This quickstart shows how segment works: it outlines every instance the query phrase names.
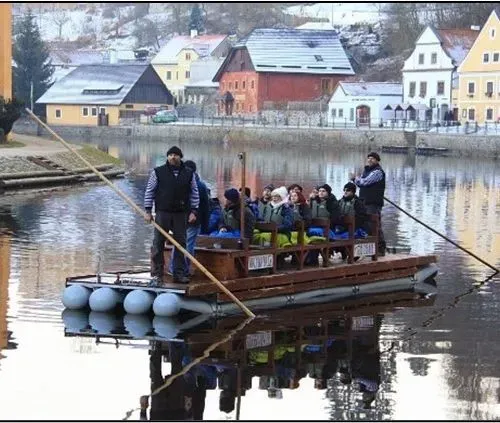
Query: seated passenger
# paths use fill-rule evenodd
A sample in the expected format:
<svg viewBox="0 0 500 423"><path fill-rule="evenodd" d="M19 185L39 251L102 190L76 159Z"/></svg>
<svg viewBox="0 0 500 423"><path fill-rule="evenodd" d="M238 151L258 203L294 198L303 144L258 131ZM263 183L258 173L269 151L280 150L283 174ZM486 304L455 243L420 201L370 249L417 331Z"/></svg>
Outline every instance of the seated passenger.
<svg viewBox="0 0 500 423"><path fill-rule="evenodd" d="M311 211L311 215L313 219L318 218L328 219L330 223L330 228L333 228L335 223L338 222L339 214L339 208L337 199L332 193L332 188L327 183L318 187L318 197L310 199ZM308 232L308 235L322 236L323 232L321 228L317 228L311 227ZM335 237L332 229L330 232L330 238Z"/></svg>
<svg viewBox="0 0 500 423"><path fill-rule="evenodd" d="M271 196L271 194L274 189L274 185L270 184L266 186L265 186L263 191L262 196L258 201L257 203L258 209L258 220L261 222L265 213L265 209L270 208Z"/></svg>
<svg viewBox="0 0 500 423"><path fill-rule="evenodd" d="M220 221L222 217L222 207L218 198L214 197L209 199L209 215L208 232L209 234L213 232L218 230L218 226Z"/></svg>
<svg viewBox="0 0 500 423"><path fill-rule="evenodd" d="M303 192L303 188L299 185L295 183L294 183L287 188L289 194L290 196L292 192L298 192L302 193Z"/></svg>
<svg viewBox="0 0 500 423"><path fill-rule="evenodd" d="M226 199L226 203L219 221L218 230L211 233L210 235L215 236L231 238L240 238L240 225L241 219L240 196L238 192L234 187L225 191L224 196ZM245 227L244 230L244 237L251 239L252 237L255 224L255 217L251 210L247 207L245 207L244 222Z"/></svg>
<svg viewBox="0 0 500 423"><path fill-rule="evenodd" d="M355 220L355 236L358 238L362 238L367 236L368 224L368 215L363 201L356 194L356 185L349 181L344 187L344 192L343 196L339 201L339 224L335 228L335 233L338 234L348 231L340 222L342 222L344 216L354 216Z"/></svg>
<svg viewBox="0 0 500 423"><path fill-rule="evenodd" d="M290 197L290 203L293 213L293 219L294 223L297 221L304 221L306 226L310 224L311 218L311 210L304 197L302 193L297 191L292 191Z"/></svg>
<svg viewBox="0 0 500 423"><path fill-rule="evenodd" d="M252 201L251 198L251 190L249 187L245 187L244 193L246 206L247 205L248 206L254 215L257 220L259 213L257 201ZM240 195L241 195L242 188L239 189Z"/></svg>

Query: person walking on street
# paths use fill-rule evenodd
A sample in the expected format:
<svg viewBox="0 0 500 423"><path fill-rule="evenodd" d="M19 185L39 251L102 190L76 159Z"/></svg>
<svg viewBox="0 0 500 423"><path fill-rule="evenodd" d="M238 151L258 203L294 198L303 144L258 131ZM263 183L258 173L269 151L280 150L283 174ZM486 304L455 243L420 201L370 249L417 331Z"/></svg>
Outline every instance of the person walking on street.
<svg viewBox="0 0 500 423"><path fill-rule="evenodd" d="M207 186L201 179L197 171L197 167L195 162L187 159L184 163L185 166L193 171L197 184L199 196L199 210L194 223L188 223L186 235L186 248L189 253L194 256L194 251L197 237L201 233L205 234L208 230L209 210L209 196ZM175 246L174 248L168 269L169 273L173 275L174 269L172 256L175 254ZM190 272L190 260L185 257L186 267L186 276L189 276Z"/></svg>
<svg viewBox="0 0 500 423"><path fill-rule="evenodd" d="M385 173L379 163L381 158L377 152L370 152L367 157L367 163L362 174L357 176L353 172L349 175L351 180L360 188L359 194L359 198L364 200L367 214L376 214L379 220L378 241L378 256L385 256L386 244L381 223L381 211L384 204L384 198L386 178Z"/></svg>
<svg viewBox="0 0 500 423"><path fill-rule="evenodd" d="M172 230L174 238L182 247L186 248L186 232L188 223L193 224L197 219L199 204L199 193L194 171L186 166L182 161L183 154L179 147L173 146L167 152L167 161L164 165L154 168L150 175L145 193L144 202L146 213L145 219L148 223L152 221L152 208L154 203L156 214L155 222L166 231ZM164 251L165 237L155 228L152 252L151 286L159 286L163 279L164 269ZM174 255L173 282L178 283L188 283L190 278L186 276L184 255L177 250Z"/></svg>

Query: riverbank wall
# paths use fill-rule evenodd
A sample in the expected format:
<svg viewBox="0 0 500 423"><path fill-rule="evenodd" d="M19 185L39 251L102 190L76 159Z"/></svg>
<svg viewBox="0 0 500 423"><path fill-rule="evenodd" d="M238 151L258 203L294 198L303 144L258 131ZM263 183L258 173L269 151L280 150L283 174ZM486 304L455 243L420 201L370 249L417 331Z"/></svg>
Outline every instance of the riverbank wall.
<svg viewBox="0 0 500 423"><path fill-rule="evenodd" d="M211 126L195 124L170 124L166 125L142 125L107 127L55 126L51 128L65 139L94 143L100 139L128 142L137 140L164 139L172 143L189 140L205 143L222 143L226 141L236 144L258 146L281 146L286 149L301 146L343 148L358 148L362 150L379 150L384 146L390 146L416 148L421 147L441 149L447 149L449 155L456 156L500 158L500 136L494 135L464 134L441 134L400 130L366 129L301 128L238 126ZM49 136L48 132L29 121L18 121L13 129L17 133L33 135Z"/></svg>

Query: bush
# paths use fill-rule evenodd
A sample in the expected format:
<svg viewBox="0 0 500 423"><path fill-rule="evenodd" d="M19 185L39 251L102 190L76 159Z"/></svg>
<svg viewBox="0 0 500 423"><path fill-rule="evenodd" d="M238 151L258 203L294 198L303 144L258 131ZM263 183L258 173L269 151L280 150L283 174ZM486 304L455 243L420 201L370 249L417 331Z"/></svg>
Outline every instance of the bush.
<svg viewBox="0 0 500 423"><path fill-rule="evenodd" d="M0 97L0 129L3 135L0 138L0 142L5 142L7 135L11 132L13 125L17 119L21 116L21 112L23 104L15 99L5 101L4 97Z"/></svg>

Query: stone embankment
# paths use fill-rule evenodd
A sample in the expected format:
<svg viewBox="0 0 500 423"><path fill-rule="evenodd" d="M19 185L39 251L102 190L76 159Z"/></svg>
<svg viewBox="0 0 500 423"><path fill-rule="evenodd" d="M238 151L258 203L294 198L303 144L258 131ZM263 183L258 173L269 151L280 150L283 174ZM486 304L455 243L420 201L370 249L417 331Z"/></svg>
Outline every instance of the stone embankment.
<svg viewBox="0 0 500 423"><path fill-rule="evenodd" d="M500 158L500 136L471 134L439 134L435 133L372 128L356 128L350 129L302 127L298 128L285 127L229 126L211 126L196 124L170 124L166 125L139 125L108 127L85 127L55 126L51 128L65 138L89 142L98 139L128 142L153 139L164 139L170 142L182 142L187 140L212 144L222 143L227 138L233 143L243 146L247 145L258 146L280 146L284 148L299 146L370 149L380 150L384 147L398 147L412 149L437 149L453 156ZM19 121L14 128L18 133L48 135L45 131L31 122Z"/></svg>
<svg viewBox="0 0 500 423"><path fill-rule="evenodd" d="M37 189L65 185L81 184L101 180L79 158L56 142L45 139L15 134L14 143L24 146L10 148L5 146L0 148L0 193L15 192L22 189ZM105 175L109 178L122 177L125 172L121 162L113 157L90 146L74 146L83 157Z"/></svg>

